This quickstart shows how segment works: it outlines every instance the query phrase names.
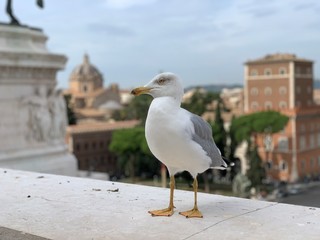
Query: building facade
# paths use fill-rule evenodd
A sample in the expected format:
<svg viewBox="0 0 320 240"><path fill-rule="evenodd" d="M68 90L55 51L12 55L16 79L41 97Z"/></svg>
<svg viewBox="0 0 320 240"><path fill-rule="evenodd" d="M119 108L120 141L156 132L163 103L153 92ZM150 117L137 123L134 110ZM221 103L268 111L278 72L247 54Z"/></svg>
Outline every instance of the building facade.
<svg viewBox="0 0 320 240"><path fill-rule="evenodd" d="M73 153L76 156L78 164L78 170L83 171L87 171L88 175L92 172L99 172L106 173L110 176L116 176L120 172L118 168L117 159L116 155L110 152L109 147L112 139L112 135L113 131L119 129L132 128L138 125L140 121L134 120L128 121L108 122L88 123L84 123L76 125L72 125L67 127L67 131L66 140L69 147L69 151Z"/></svg>
<svg viewBox="0 0 320 240"><path fill-rule="evenodd" d="M266 135L262 136L258 139L259 151L262 158L265 163L268 177L272 180L291 182L307 178L312 178L319 177L320 173L320 108L314 103L313 96L313 61L301 58L293 54L271 54L259 59L246 62L244 67L245 89L245 101L244 105L246 114L258 111L275 110L281 112L289 117L289 121L284 130L272 136Z"/></svg>
<svg viewBox="0 0 320 240"><path fill-rule="evenodd" d="M107 120L111 117L113 110L118 110L122 108L120 101L120 94L119 89L117 84L110 84L110 86L106 88L104 86L104 80L102 75L98 69L93 65L89 62L89 56L85 53L82 64L75 67L70 75L69 82L69 89L64 92L65 95L71 95L71 103L75 112L78 121L102 121Z"/></svg>

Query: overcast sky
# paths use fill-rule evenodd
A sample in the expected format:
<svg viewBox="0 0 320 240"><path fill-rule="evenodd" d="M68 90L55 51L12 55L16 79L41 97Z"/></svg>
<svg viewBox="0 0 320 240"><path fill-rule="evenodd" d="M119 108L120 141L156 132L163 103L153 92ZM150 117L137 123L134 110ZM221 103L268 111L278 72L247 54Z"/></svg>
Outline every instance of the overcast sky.
<svg viewBox="0 0 320 240"><path fill-rule="evenodd" d="M314 73L316 78L320 78L320 1L315 0L153 0L44 0L45 8L41 10L35 6L35 0L13 0L15 13L21 22L31 26L40 27L49 38L47 45L51 52L64 54L69 58L65 69L58 74L58 86L64 88L68 86L69 75L74 67L82 62L84 52L89 54L91 63L97 67L104 76L106 86L114 82L118 83L121 88L130 88L144 84L160 71L170 71L176 73L183 79L185 86L208 84L233 83L243 83L243 63L248 60L258 58L270 53L283 52L296 54L300 57L315 60ZM0 17L0 22L7 22L8 18L3 11ZM1 1L4 9L5 1Z"/></svg>

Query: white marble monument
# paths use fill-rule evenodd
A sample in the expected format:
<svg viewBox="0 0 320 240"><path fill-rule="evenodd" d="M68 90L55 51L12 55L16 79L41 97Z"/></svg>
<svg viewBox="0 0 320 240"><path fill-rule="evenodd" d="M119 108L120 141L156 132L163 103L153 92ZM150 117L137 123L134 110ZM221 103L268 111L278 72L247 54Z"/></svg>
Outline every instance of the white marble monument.
<svg viewBox="0 0 320 240"><path fill-rule="evenodd" d="M46 45L47 38L41 30L25 27L0 24L0 167L10 168L40 172L68 175L76 175L76 158L68 152L65 142L65 128L67 123L66 116L66 108L65 103L60 91L56 90L56 77L57 71L64 68L67 58L63 55L51 53L47 50Z"/></svg>

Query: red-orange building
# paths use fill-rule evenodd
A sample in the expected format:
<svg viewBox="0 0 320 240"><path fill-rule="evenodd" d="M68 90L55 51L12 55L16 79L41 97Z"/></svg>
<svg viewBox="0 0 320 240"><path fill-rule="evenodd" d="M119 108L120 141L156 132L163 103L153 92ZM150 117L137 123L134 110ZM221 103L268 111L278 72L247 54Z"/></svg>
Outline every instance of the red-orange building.
<svg viewBox="0 0 320 240"><path fill-rule="evenodd" d="M313 61L301 58L293 54L272 54L259 59L247 61L245 64L245 101L244 105L246 113L271 109L279 111L290 118L289 122L284 130L272 136L272 141L268 150L265 144L267 138L263 137L259 138L259 151L266 165L268 176L271 180L278 180L282 181L293 182L306 177L319 177L320 173L320 107L315 104L313 98Z"/></svg>

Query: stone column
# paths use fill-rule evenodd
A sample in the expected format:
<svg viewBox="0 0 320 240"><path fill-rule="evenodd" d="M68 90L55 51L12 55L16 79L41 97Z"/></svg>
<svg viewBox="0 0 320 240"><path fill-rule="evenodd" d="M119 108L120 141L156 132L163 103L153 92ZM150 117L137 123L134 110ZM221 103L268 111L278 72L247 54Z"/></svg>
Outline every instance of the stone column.
<svg viewBox="0 0 320 240"><path fill-rule="evenodd" d="M0 24L0 167L34 171L67 175L76 175L76 158L68 152L65 142L65 128L67 123L66 116L66 107L64 101L60 92L56 90L56 77L57 71L64 68L67 58L63 55L51 53L47 50L46 45L47 37L41 30L18 26L12 26L4 24Z"/></svg>

